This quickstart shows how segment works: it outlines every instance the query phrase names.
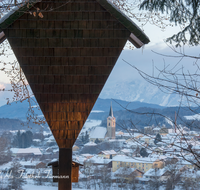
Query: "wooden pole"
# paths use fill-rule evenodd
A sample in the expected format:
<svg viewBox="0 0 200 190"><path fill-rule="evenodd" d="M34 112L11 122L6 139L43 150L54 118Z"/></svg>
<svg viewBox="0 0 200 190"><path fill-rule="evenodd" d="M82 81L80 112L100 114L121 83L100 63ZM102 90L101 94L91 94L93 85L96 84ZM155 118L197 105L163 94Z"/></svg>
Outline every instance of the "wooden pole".
<svg viewBox="0 0 200 190"><path fill-rule="evenodd" d="M71 178L72 164L72 149L66 148L60 148L59 151L59 175L58 186L58 190L71 190L72 188Z"/></svg>

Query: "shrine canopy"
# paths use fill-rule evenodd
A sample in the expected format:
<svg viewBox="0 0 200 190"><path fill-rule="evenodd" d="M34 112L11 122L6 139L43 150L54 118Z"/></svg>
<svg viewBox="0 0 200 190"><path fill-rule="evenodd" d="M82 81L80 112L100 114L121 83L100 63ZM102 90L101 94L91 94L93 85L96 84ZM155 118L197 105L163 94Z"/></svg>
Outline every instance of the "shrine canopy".
<svg viewBox="0 0 200 190"><path fill-rule="evenodd" d="M9 42L26 77L53 134L57 143L60 148L72 148L73 145L102 89L118 58L128 39L135 47L139 48L148 43L149 39L137 25L127 17L109 1L105 0L43 0L39 1L32 1L12 11L0 20L1 42L6 38ZM41 11L43 18L37 14L33 15L37 8Z"/></svg>

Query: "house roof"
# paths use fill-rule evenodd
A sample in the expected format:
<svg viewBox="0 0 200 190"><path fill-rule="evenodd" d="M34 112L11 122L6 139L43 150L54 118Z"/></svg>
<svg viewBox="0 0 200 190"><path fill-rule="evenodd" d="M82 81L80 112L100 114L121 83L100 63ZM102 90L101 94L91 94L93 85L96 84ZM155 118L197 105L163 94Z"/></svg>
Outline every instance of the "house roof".
<svg viewBox="0 0 200 190"><path fill-rule="evenodd" d="M31 154L38 155L42 155L42 154L39 148L13 148L9 149L14 153L19 154Z"/></svg>
<svg viewBox="0 0 200 190"><path fill-rule="evenodd" d="M146 157L147 158L136 157L130 157L123 155L118 155L116 156L111 160L116 161L126 162L141 163L153 163L157 158L152 157L154 158Z"/></svg>
<svg viewBox="0 0 200 190"><path fill-rule="evenodd" d="M92 143L91 141L87 143L83 146L96 146L97 144L93 142Z"/></svg>
<svg viewBox="0 0 200 190"><path fill-rule="evenodd" d="M149 39L141 29L129 18L121 11L114 5L108 0L95 0L103 7L116 19L127 29L131 32L131 34L129 38L129 40L132 44L138 48L139 48L145 44L149 43L150 41ZM3 29L5 29L19 18L26 12L31 8L37 3L41 1L42 0L29 0L29 5L28 3L24 3L22 6L18 7L16 7L13 9L7 14L2 18L0 20L0 32L2 32L0 35L0 43L4 41L6 39L4 33L3 34Z"/></svg>
<svg viewBox="0 0 200 190"><path fill-rule="evenodd" d="M144 175L145 176L155 176L160 177L167 171L166 168L160 169L155 169L151 168L151 169L147 171Z"/></svg>
<svg viewBox="0 0 200 190"><path fill-rule="evenodd" d="M107 130L105 127L96 127L90 134L90 140L91 138L94 139L98 139L96 138L101 139L105 138L105 137Z"/></svg>
<svg viewBox="0 0 200 190"><path fill-rule="evenodd" d="M114 154L118 154L113 150L108 150L106 151L101 151L99 154L109 155Z"/></svg>

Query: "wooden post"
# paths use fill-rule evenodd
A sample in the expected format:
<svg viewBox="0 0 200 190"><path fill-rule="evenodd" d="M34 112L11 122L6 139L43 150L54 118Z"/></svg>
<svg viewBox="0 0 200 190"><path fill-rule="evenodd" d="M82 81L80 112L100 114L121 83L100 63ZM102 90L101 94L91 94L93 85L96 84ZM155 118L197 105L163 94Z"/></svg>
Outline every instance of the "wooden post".
<svg viewBox="0 0 200 190"><path fill-rule="evenodd" d="M58 190L71 190L72 188L71 179L72 163L72 149L68 148L60 148L59 151L59 175Z"/></svg>

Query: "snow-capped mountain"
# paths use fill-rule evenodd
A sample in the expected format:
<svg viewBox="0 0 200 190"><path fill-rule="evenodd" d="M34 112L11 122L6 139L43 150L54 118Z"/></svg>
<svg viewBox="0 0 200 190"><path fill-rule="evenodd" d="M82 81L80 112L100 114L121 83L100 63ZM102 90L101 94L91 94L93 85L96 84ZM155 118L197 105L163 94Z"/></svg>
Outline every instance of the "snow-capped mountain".
<svg viewBox="0 0 200 190"><path fill-rule="evenodd" d="M158 87L152 85L145 81L135 80L133 81L119 81L114 84L109 82L106 84L100 95L100 98L104 98L102 99L109 98L118 99L128 101L138 101L143 102L160 105L161 106L178 106L179 104L180 98L178 95L174 94L167 94L158 89Z"/></svg>

